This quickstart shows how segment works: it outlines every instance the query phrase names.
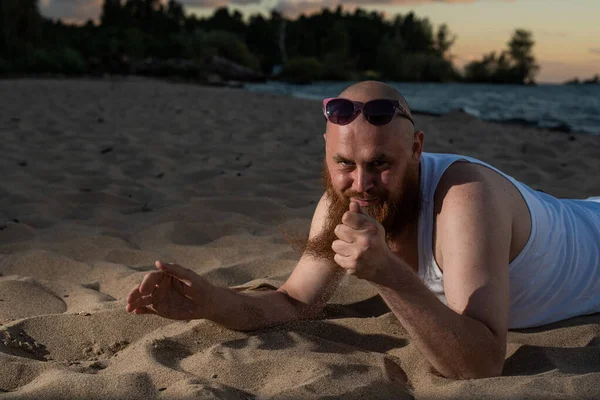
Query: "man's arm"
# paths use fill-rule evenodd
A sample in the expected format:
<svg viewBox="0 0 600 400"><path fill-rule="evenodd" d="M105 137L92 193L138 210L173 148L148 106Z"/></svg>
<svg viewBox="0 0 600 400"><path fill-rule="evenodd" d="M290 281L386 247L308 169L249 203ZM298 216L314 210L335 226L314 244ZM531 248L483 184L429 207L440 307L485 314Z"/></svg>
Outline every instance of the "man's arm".
<svg viewBox="0 0 600 400"><path fill-rule="evenodd" d="M344 275L343 270L332 261L327 261L303 254L287 281L276 291L262 292L248 292L240 293L224 288L215 288L213 297L214 304L208 318L230 329L243 330L253 330L296 320L312 318L320 312L334 293ZM328 200L324 193L317 206L311 224L309 235L310 239L319 234L324 225L327 216Z"/></svg>
<svg viewBox="0 0 600 400"><path fill-rule="evenodd" d="M344 275L343 270L336 265L333 261L329 262L303 254L287 281L276 291L256 292L235 292L226 288L214 288L208 318L228 328L238 330L253 330L297 320L311 318L315 316L321 311L333 294ZM311 238L317 235L323 227L326 219L327 207L327 198L324 194L317 205L312 221L309 234Z"/></svg>
<svg viewBox="0 0 600 400"><path fill-rule="evenodd" d="M436 223L436 239L443 263L444 283L448 306L444 305L422 282L409 266L398 257L393 256L384 278L373 282L385 301L408 332L415 343L437 371L448 378L461 379L489 377L501 374L505 356L509 306L508 266L511 235L511 214L506 193L496 192L478 170L462 166L455 169L456 175L447 179L438 186L443 202Z"/></svg>
<svg viewBox="0 0 600 400"><path fill-rule="evenodd" d="M448 169L453 171L443 177L436 192L435 205L441 205L436 222L435 251L444 272L444 284L448 306L444 305L423 283L407 263L391 251L385 240L385 232L381 224L364 213L357 203L352 203L334 231L339 240L334 241L332 247L335 252L334 261L348 273L373 284L424 355L442 375L451 378L465 379L500 375L505 355L509 305L508 269L512 221L511 195L506 188L492 184L489 175L476 168L459 164Z"/></svg>
<svg viewBox="0 0 600 400"><path fill-rule="evenodd" d="M238 330L253 330L300 319L311 318L318 314L330 298L345 273L333 261L319 260L304 253L289 278L277 291L259 292L238 292L225 288L216 287L194 272L181 266L157 261L156 266L158 270L146 274L142 282L134 287L127 298L126 310L135 314L154 314L167 318L183 320L206 318L214 321L228 328ZM324 194L316 208L311 225L309 237L313 238L323 229L327 210L327 199Z"/></svg>

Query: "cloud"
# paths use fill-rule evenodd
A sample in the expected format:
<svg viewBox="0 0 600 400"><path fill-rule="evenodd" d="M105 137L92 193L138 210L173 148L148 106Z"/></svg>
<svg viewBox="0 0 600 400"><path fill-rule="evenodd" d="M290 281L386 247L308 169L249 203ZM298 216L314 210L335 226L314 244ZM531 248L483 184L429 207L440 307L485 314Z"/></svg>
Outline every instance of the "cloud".
<svg viewBox="0 0 600 400"><path fill-rule="evenodd" d="M40 12L46 17L54 19L60 18L64 21L85 21L89 19L99 19L101 14L103 0L41 0L39 4ZM197 7L214 8L229 5L245 5L260 4L262 0L178 0L179 3L187 7ZM169 0L161 0L161 2L166 4Z"/></svg>
<svg viewBox="0 0 600 400"><path fill-rule="evenodd" d="M42 0L39 4L40 12L46 17L54 19L59 19L73 21L84 21L88 19L96 19L100 16L103 0Z"/></svg>
<svg viewBox="0 0 600 400"><path fill-rule="evenodd" d="M541 35L551 37L556 37L565 38L569 37L569 34L567 32L561 31L544 30L540 30L538 33Z"/></svg>
<svg viewBox="0 0 600 400"><path fill-rule="evenodd" d="M474 3L480 1L499 1L510 2L516 0L177 0L183 6L191 8L214 8L228 5L239 6L256 5L263 4L266 8L274 4L273 8L290 17L295 17L301 14L310 14L319 11L324 8L335 9L339 4L347 10L352 10L358 7L373 6L414 5L433 3L443 4ZM84 21L88 19L96 19L100 17L103 0L40 0L40 10L44 16L51 18L59 18L72 21ZM161 0L163 4L169 0Z"/></svg>
<svg viewBox="0 0 600 400"><path fill-rule="evenodd" d="M285 0L280 0L274 8L276 10L287 16L294 17L303 14L310 14L315 13L324 8L334 8L341 4L341 0L320 0L316 1L304 0L297 1Z"/></svg>
<svg viewBox="0 0 600 400"><path fill-rule="evenodd" d="M596 55L600 55L600 47L595 47L597 48L591 48L590 47L589 52Z"/></svg>
<svg viewBox="0 0 600 400"><path fill-rule="evenodd" d="M260 4L262 0L179 0L178 2L183 5L190 7L211 8L220 7L228 5L249 5Z"/></svg>
<svg viewBox="0 0 600 400"><path fill-rule="evenodd" d="M345 9L354 9L358 7L373 6L388 6L417 5L431 3L447 3L445 4L473 3L485 0L279 0L277 4L274 8L287 16L294 17L303 14L309 14L320 11L323 8L335 9L339 4ZM496 1L512 2L516 0L493 0Z"/></svg>

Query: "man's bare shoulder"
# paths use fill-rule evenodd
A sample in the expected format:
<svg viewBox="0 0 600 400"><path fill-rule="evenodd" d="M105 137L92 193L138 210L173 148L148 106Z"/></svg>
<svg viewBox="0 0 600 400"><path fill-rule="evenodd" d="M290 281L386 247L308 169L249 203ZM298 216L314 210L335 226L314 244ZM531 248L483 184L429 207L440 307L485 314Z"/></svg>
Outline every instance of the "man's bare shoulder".
<svg viewBox="0 0 600 400"><path fill-rule="evenodd" d="M476 194L488 194L484 196L476 196L481 199L492 199L506 201L507 206L513 202L515 195L518 195L518 190L503 176L492 169L480 164L460 161L455 163L448 167L440 179L436 189L434 200L436 207L436 212L439 213L443 207L444 203L458 201L467 201Z"/></svg>
<svg viewBox="0 0 600 400"><path fill-rule="evenodd" d="M453 232L460 235L463 231L455 232L454 228L459 224L480 225L486 225L488 230L492 227L495 232L502 232L511 238L509 252L511 261L518 255L525 245L531 232L531 217L527 204L517 188L503 175L484 165L466 162L459 162L450 166L440 180L434 197L435 209L436 239L436 257L443 258L440 246L443 239L438 237L440 232Z"/></svg>

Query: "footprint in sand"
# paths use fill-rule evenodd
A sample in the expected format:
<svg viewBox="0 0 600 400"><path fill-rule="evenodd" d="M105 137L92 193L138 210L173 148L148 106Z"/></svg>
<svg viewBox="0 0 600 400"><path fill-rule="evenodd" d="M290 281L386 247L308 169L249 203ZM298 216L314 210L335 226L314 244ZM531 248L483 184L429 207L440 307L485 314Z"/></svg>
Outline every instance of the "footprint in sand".
<svg viewBox="0 0 600 400"><path fill-rule="evenodd" d="M90 361L96 361L102 359L106 359L110 358L114 356L120 351L126 348L130 343L126 340L122 340L120 341L116 341L111 344L107 346L100 343L89 344L85 346L82 352L85 357Z"/></svg>
<svg viewBox="0 0 600 400"><path fill-rule="evenodd" d="M0 330L0 349L3 344L4 347L2 352L26 358L31 358L42 361L48 361L48 353L44 345L38 342L21 330Z"/></svg>
<svg viewBox="0 0 600 400"><path fill-rule="evenodd" d="M169 324L169 320L154 318L133 318L121 310L115 310L92 313L86 312L75 314L69 314L38 316L24 319L7 325L1 329L10 331L13 338L17 337L20 331L34 341L44 346L46 359L64 362L81 362L106 360L116 356L130 344L135 342L148 333L162 326Z"/></svg>

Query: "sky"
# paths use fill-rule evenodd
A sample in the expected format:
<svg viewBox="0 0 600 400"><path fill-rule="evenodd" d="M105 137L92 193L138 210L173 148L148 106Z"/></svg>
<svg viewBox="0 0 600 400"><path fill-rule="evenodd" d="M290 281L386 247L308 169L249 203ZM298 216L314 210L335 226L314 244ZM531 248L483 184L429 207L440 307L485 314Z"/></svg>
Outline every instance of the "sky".
<svg viewBox="0 0 600 400"><path fill-rule="evenodd" d="M345 10L352 10L357 6L367 10L382 12L391 18L397 14L405 14L412 11L420 18L428 18L435 28L445 22L457 39L451 51L455 58L455 64L460 67L472 60L479 59L486 53L503 50L515 29L522 28L532 31L535 42L534 54L541 68L536 80L541 83L562 82L576 77L587 79L600 72L600 0L359 0L180 0L188 13L203 16L209 16L216 7L227 6L232 10L238 9L246 16L258 13L266 14L274 7L292 19L302 13L311 13L325 7L334 8L341 4ZM82 21L99 18L102 0L40 0L40 10L44 16L71 21Z"/></svg>

